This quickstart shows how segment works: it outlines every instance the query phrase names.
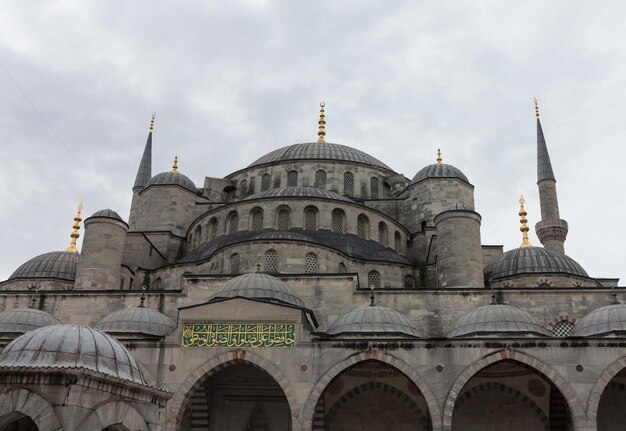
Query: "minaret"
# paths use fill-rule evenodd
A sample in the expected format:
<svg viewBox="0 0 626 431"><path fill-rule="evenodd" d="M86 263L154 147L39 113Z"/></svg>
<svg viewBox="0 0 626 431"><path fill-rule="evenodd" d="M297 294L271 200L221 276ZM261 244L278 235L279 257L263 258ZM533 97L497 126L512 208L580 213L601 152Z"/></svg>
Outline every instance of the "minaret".
<svg viewBox="0 0 626 431"><path fill-rule="evenodd" d="M132 189L133 193L129 218L129 222L130 230L134 230L137 222L139 207L139 193L144 190L149 181L152 177L152 171L151 167L152 161L152 137L154 128L155 114L153 114L151 118L148 136L147 139L142 157L135 180L134 185Z"/></svg>
<svg viewBox="0 0 626 431"><path fill-rule="evenodd" d="M539 116L539 110L536 98L535 101L535 113L537 120L537 183L539 190L541 213L541 221L536 224L535 228L537 236L545 248L553 250L565 255L564 248L564 244L568 231L568 226L565 220L560 219L559 209L556 188L556 182L551 163Z"/></svg>

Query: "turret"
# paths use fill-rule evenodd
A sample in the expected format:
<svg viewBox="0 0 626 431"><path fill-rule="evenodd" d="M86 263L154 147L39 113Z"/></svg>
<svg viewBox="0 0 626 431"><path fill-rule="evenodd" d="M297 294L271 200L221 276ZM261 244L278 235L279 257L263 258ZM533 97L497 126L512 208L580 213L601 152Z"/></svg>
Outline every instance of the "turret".
<svg viewBox="0 0 626 431"><path fill-rule="evenodd" d="M150 123L149 132L142 157L138 170L132 191L133 193L129 218L129 225L131 230L135 230L137 222L139 201L139 193L144 190L152 176L152 171L151 167L152 161L152 136L154 128L155 114L153 114Z"/></svg>
<svg viewBox="0 0 626 431"><path fill-rule="evenodd" d="M561 254L565 254L564 249L564 244L568 231L568 226L565 220L560 219L559 208L556 189L556 181L552 167L551 162L539 117L539 111L536 99L535 101L535 110L537 125L537 183L539 191L541 214L541 220L535 226L536 233L541 243L548 249L554 250Z"/></svg>

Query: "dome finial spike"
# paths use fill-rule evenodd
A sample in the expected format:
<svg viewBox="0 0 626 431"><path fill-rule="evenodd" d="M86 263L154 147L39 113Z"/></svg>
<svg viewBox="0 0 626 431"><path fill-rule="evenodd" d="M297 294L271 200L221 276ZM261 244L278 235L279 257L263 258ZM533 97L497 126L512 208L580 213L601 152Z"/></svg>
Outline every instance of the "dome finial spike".
<svg viewBox="0 0 626 431"><path fill-rule="evenodd" d="M374 284L370 285L371 294L370 297L370 306L376 306L375 301L374 288Z"/></svg>
<svg viewBox="0 0 626 431"><path fill-rule="evenodd" d="M177 156L175 156L173 164L171 171L173 173L178 173L178 161Z"/></svg>
<svg viewBox="0 0 626 431"><path fill-rule="evenodd" d="M439 149L437 149L437 160L436 158L437 164L442 164L443 162L443 160L441 154L441 150Z"/></svg>
<svg viewBox="0 0 626 431"><path fill-rule="evenodd" d="M523 241L519 248L526 248L533 247L529 240L528 235L529 229L527 225L528 220L526 219L527 213L524 206L525 200L522 195L519 201L520 205L520 209L519 213L521 226L520 229L523 235Z"/></svg>
<svg viewBox="0 0 626 431"><path fill-rule="evenodd" d="M539 119L540 113L539 115L538 99L536 98L534 98L535 115L537 119L538 117Z"/></svg>
<svg viewBox="0 0 626 431"><path fill-rule="evenodd" d="M139 304L138 308L145 308L145 307L144 303L146 298L145 293L147 286L143 285L145 286L142 286L142 294L140 298L140 306Z"/></svg>
<svg viewBox="0 0 626 431"><path fill-rule="evenodd" d="M154 129L154 126L156 113L153 113L151 119L150 123L149 132L152 133Z"/></svg>
<svg viewBox="0 0 626 431"><path fill-rule="evenodd" d="M71 241L69 247L67 247L65 251L71 253L78 253L78 249L76 247L76 243L79 236L80 223L81 219L81 212L83 208L82 200L78 207L77 213L74 219L73 230L71 234Z"/></svg>
<svg viewBox="0 0 626 431"><path fill-rule="evenodd" d="M325 123L326 125L324 108L325 106L325 102L321 102L320 105L320 117L318 123L318 139L317 143L322 144L326 143L325 138L326 133L325 130Z"/></svg>

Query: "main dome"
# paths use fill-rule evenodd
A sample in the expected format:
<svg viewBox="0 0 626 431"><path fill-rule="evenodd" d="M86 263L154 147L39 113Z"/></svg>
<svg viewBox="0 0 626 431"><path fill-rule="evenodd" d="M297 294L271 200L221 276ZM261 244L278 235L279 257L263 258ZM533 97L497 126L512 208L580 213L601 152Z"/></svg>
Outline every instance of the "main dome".
<svg viewBox="0 0 626 431"><path fill-rule="evenodd" d="M571 258L552 250L540 247L527 247L510 250L500 256L484 268L485 276L495 279L521 274L538 273L559 273L588 278L586 271L575 261Z"/></svg>
<svg viewBox="0 0 626 431"><path fill-rule="evenodd" d="M249 200L269 198L287 198L291 197L300 198L318 198L338 200L349 202L354 202L352 199L324 189L313 187L283 187L260 192L247 197L243 200Z"/></svg>
<svg viewBox="0 0 626 431"><path fill-rule="evenodd" d="M391 168L379 160L357 149L339 144L329 143L321 144L316 142L314 143L303 143L286 146L273 151L261 157L249 165L248 168L260 165L269 164L278 162L302 160L327 160L351 162L368 165L391 171L394 171Z"/></svg>
<svg viewBox="0 0 626 431"><path fill-rule="evenodd" d="M71 252L59 251L42 254L29 260L16 269L8 280L16 279L43 278L56 278L70 281L74 281L76 277L76 271L80 258L80 254Z"/></svg>

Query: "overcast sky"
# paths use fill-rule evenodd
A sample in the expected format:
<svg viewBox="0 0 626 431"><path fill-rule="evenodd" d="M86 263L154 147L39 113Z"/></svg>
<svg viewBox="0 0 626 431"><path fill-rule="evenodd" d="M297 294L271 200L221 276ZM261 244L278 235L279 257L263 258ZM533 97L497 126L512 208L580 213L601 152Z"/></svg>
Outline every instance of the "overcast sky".
<svg viewBox="0 0 626 431"><path fill-rule="evenodd" d="M127 220L133 182L145 143L151 112L157 112L153 149L153 174L168 170L175 155L179 156L180 170L202 188L204 176L225 176L280 146L316 140L318 103L326 101L327 141L359 148L411 178L420 168L435 161L437 147L442 149L444 161L461 169L475 186L476 210L482 214L482 244L503 244L506 250L520 246L518 198L525 194L531 227L540 219L536 174L536 131L532 98L540 99L541 118L557 181L561 215L570 225L566 253L583 265L592 277L625 277L626 151L626 3L620 1L430 2L410 1L143 1L3 1L0 10L0 185L2 240L0 251L0 280L6 279L20 264L40 253L66 249L77 204L83 200L85 217L102 208L112 208ZM531 242L540 245L532 229Z"/></svg>

